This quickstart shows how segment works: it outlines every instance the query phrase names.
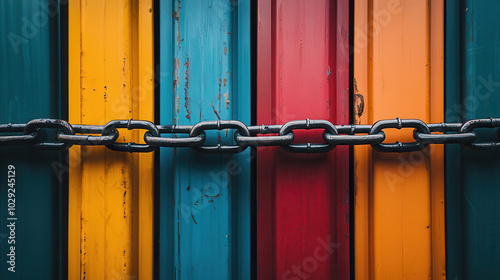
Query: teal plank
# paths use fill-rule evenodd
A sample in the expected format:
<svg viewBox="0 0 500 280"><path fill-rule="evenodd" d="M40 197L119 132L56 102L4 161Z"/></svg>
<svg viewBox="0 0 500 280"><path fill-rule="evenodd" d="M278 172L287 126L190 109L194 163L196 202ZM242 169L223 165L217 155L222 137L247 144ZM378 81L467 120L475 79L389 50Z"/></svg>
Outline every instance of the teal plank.
<svg viewBox="0 0 500 280"><path fill-rule="evenodd" d="M51 166L61 163L61 154L57 152L40 152L27 147L0 147L0 279L64 279L65 247L65 232L63 218L66 214L63 208L63 188L58 176ZM60 108L61 76L60 65L61 61L59 36L60 16L58 2L51 0L0 0L0 123L24 123L35 118L57 118L61 116ZM9 239L11 232L7 227L8 220L7 189L7 172L9 164L15 167L15 221L15 239ZM6 262L10 259L11 246L15 246L15 273L7 269L12 265Z"/></svg>
<svg viewBox="0 0 500 280"><path fill-rule="evenodd" d="M446 211L447 251L447 279L497 279L500 274L500 215L500 189L498 185L500 177L500 151L489 152L468 151L457 146L447 145L446 150ZM493 0L463 0L459 1L447 0L446 8L446 122L463 121L475 118L500 117L500 19L497 14L500 9L500 2ZM495 131L478 130L479 139L496 139Z"/></svg>
<svg viewBox="0 0 500 280"><path fill-rule="evenodd" d="M160 153L159 224L159 273L161 279L250 279L250 149L238 155L208 155L184 148L175 149L163 148ZM200 121L236 119L250 125L251 98L250 93L251 74L250 67L250 1L223 0L207 1L199 0L181 1L160 1L160 30L159 34L160 60L160 123L165 124L193 125ZM234 143L232 131L210 131L207 136L206 144L222 143L227 144Z"/></svg>

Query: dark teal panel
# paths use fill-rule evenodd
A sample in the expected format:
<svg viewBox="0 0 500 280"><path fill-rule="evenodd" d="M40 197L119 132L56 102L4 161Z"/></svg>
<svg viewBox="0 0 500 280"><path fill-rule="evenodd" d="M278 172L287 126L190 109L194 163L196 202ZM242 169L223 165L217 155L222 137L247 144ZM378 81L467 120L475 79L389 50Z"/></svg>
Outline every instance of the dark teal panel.
<svg viewBox="0 0 500 280"><path fill-rule="evenodd" d="M0 279L64 279L65 247L65 229L63 219L66 215L63 210L62 185L52 167L60 166L61 154L57 152L40 152L27 147L18 146L14 148L0 147ZM60 108L60 61L59 23L60 19L59 6L55 0L5 0L0 2L0 123L24 123L35 118L57 118L61 117ZM7 177L9 164L15 167L15 223L15 244L9 244L13 239L9 239L11 231L7 229L8 218L13 217L8 215L7 195L8 191ZM9 271L8 256L11 246L15 246L15 272Z"/></svg>
<svg viewBox="0 0 500 280"><path fill-rule="evenodd" d="M159 224L159 267L160 279L250 279L250 148L238 155L208 155L184 148L174 149L162 148L160 153ZM214 120L239 120L250 126L250 110L251 106L250 85L251 81L250 8L251 1L206 0L174 1L160 1L160 30L159 34L160 72L160 124L193 125L201 121ZM234 143L232 131L210 131L207 135L207 144L221 143L226 144Z"/></svg>
<svg viewBox="0 0 500 280"><path fill-rule="evenodd" d="M500 152L490 152L468 151L456 145L447 145L446 150L446 211L447 251L447 279L499 279L500 271L500 190ZM500 18L497 13L500 9L500 2L495 0L464 0L460 1L448 0L446 4L446 118L448 122L464 121L475 118L500 117ZM478 130L479 139L495 139L496 131Z"/></svg>

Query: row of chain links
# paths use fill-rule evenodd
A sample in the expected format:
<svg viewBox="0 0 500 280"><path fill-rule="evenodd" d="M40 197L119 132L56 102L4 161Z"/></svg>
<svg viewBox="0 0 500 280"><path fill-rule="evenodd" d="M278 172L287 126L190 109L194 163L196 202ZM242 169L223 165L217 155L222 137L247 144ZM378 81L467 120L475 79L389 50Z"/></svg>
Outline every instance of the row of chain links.
<svg viewBox="0 0 500 280"><path fill-rule="evenodd" d="M370 145L378 152L410 152L423 150L430 144L458 143L469 150L488 150L500 148L500 137L498 133L495 141L477 143L474 128L500 128L500 118L473 119L462 123L445 123L427 124L417 119L397 119L381 120L372 125L334 125L330 122L325 120L297 120L288 122L283 125L273 125L247 126L240 121L230 120L204 121L191 126L183 125L156 125L152 122L139 120L113 120L104 125L72 125L66 121L57 119L36 119L24 124L0 124L0 146L11 145L31 145L38 148L49 150L67 150L74 145L104 145L113 151L134 152L150 152L160 147L190 147L204 152L215 153L238 153L243 151L249 146L253 147L268 146L280 146L286 151L296 153L324 153L330 151L339 145ZM233 145L224 145L220 143L210 146L205 144L207 130L225 130L235 128ZM413 128L413 142L406 142L384 143L386 136L383 130L391 128L395 129L408 128ZM295 138L294 130L310 130L313 129L323 129L323 143L305 143L299 144L293 143ZM144 135L144 144L117 142L120 128L131 130L139 129L147 130ZM58 129L57 140L52 142L43 139L41 129ZM173 134L173 137L162 137L161 134ZM184 134L188 137L178 137ZM10 133L15 135L4 135Z"/></svg>

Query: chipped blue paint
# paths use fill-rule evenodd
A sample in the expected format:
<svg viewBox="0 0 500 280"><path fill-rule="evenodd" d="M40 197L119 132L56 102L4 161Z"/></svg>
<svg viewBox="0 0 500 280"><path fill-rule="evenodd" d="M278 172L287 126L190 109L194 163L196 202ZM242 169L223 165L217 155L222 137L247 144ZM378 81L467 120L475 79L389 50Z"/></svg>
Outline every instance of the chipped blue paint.
<svg viewBox="0 0 500 280"><path fill-rule="evenodd" d="M206 155L186 148L164 149L160 151L159 224L159 279L250 279L250 149L238 155ZM159 34L160 56L160 123L168 124L192 125L200 121L238 119L250 126L250 110L251 106L250 87L251 74L250 69L250 1L223 0L207 1L202 0L180 1L160 1L160 30ZM207 135L207 144L221 142L226 144L233 143L232 131L210 131Z"/></svg>
<svg viewBox="0 0 500 280"><path fill-rule="evenodd" d="M63 188L52 166L60 167L61 154L57 152L41 152L20 146L15 148L0 147L0 279L66 279L64 269L66 261L64 251L66 245L66 230ZM41 0L0 0L0 123L23 123L35 118L60 118L60 93L61 73L60 69L59 26L60 13L57 1ZM7 165L14 165L16 171L15 244L8 244L10 233L7 227L8 208L7 203ZM11 246L15 246L15 273L10 271L7 257Z"/></svg>
<svg viewBox="0 0 500 280"><path fill-rule="evenodd" d="M447 279L497 279L500 274L498 263L500 259L500 191L499 185L500 177L500 152L484 152L464 150L457 145L446 145L446 210L447 262ZM496 13L500 8L500 2L493 0L476 1L472 0L446 0L446 77L445 81L446 95L446 104L445 119L449 122L463 121L474 118L500 117L500 19ZM496 139L495 131L477 130L479 138Z"/></svg>

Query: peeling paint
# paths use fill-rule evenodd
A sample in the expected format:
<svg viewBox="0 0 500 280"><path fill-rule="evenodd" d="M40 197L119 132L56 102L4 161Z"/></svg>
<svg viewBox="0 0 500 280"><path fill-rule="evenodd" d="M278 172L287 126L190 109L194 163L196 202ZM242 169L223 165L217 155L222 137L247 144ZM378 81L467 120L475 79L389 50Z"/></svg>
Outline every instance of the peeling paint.
<svg viewBox="0 0 500 280"><path fill-rule="evenodd" d="M228 91L226 91L226 93L224 95L226 107L226 109L229 109L230 102L229 97Z"/></svg>
<svg viewBox="0 0 500 280"><path fill-rule="evenodd" d="M218 97L217 97L220 104L221 96L221 88L222 80L220 79L218 79Z"/></svg>
<svg viewBox="0 0 500 280"><path fill-rule="evenodd" d="M178 0L177 3L177 9L174 13L174 18L177 23L176 28L176 41L177 45L180 45L181 40L180 29L179 19L180 17L180 11L181 7L180 4L180 0Z"/></svg>
<svg viewBox="0 0 500 280"><path fill-rule="evenodd" d="M222 195L220 193L214 196L210 196L206 194L204 194L205 197L212 198L218 198Z"/></svg>
<svg viewBox="0 0 500 280"><path fill-rule="evenodd" d="M180 111L180 96L176 96L176 111L178 115Z"/></svg>
<svg viewBox="0 0 500 280"><path fill-rule="evenodd" d="M176 58L174 60L174 79L173 83L174 91L177 91L179 83L179 78L178 74L179 66L179 60L180 59Z"/></svg>

